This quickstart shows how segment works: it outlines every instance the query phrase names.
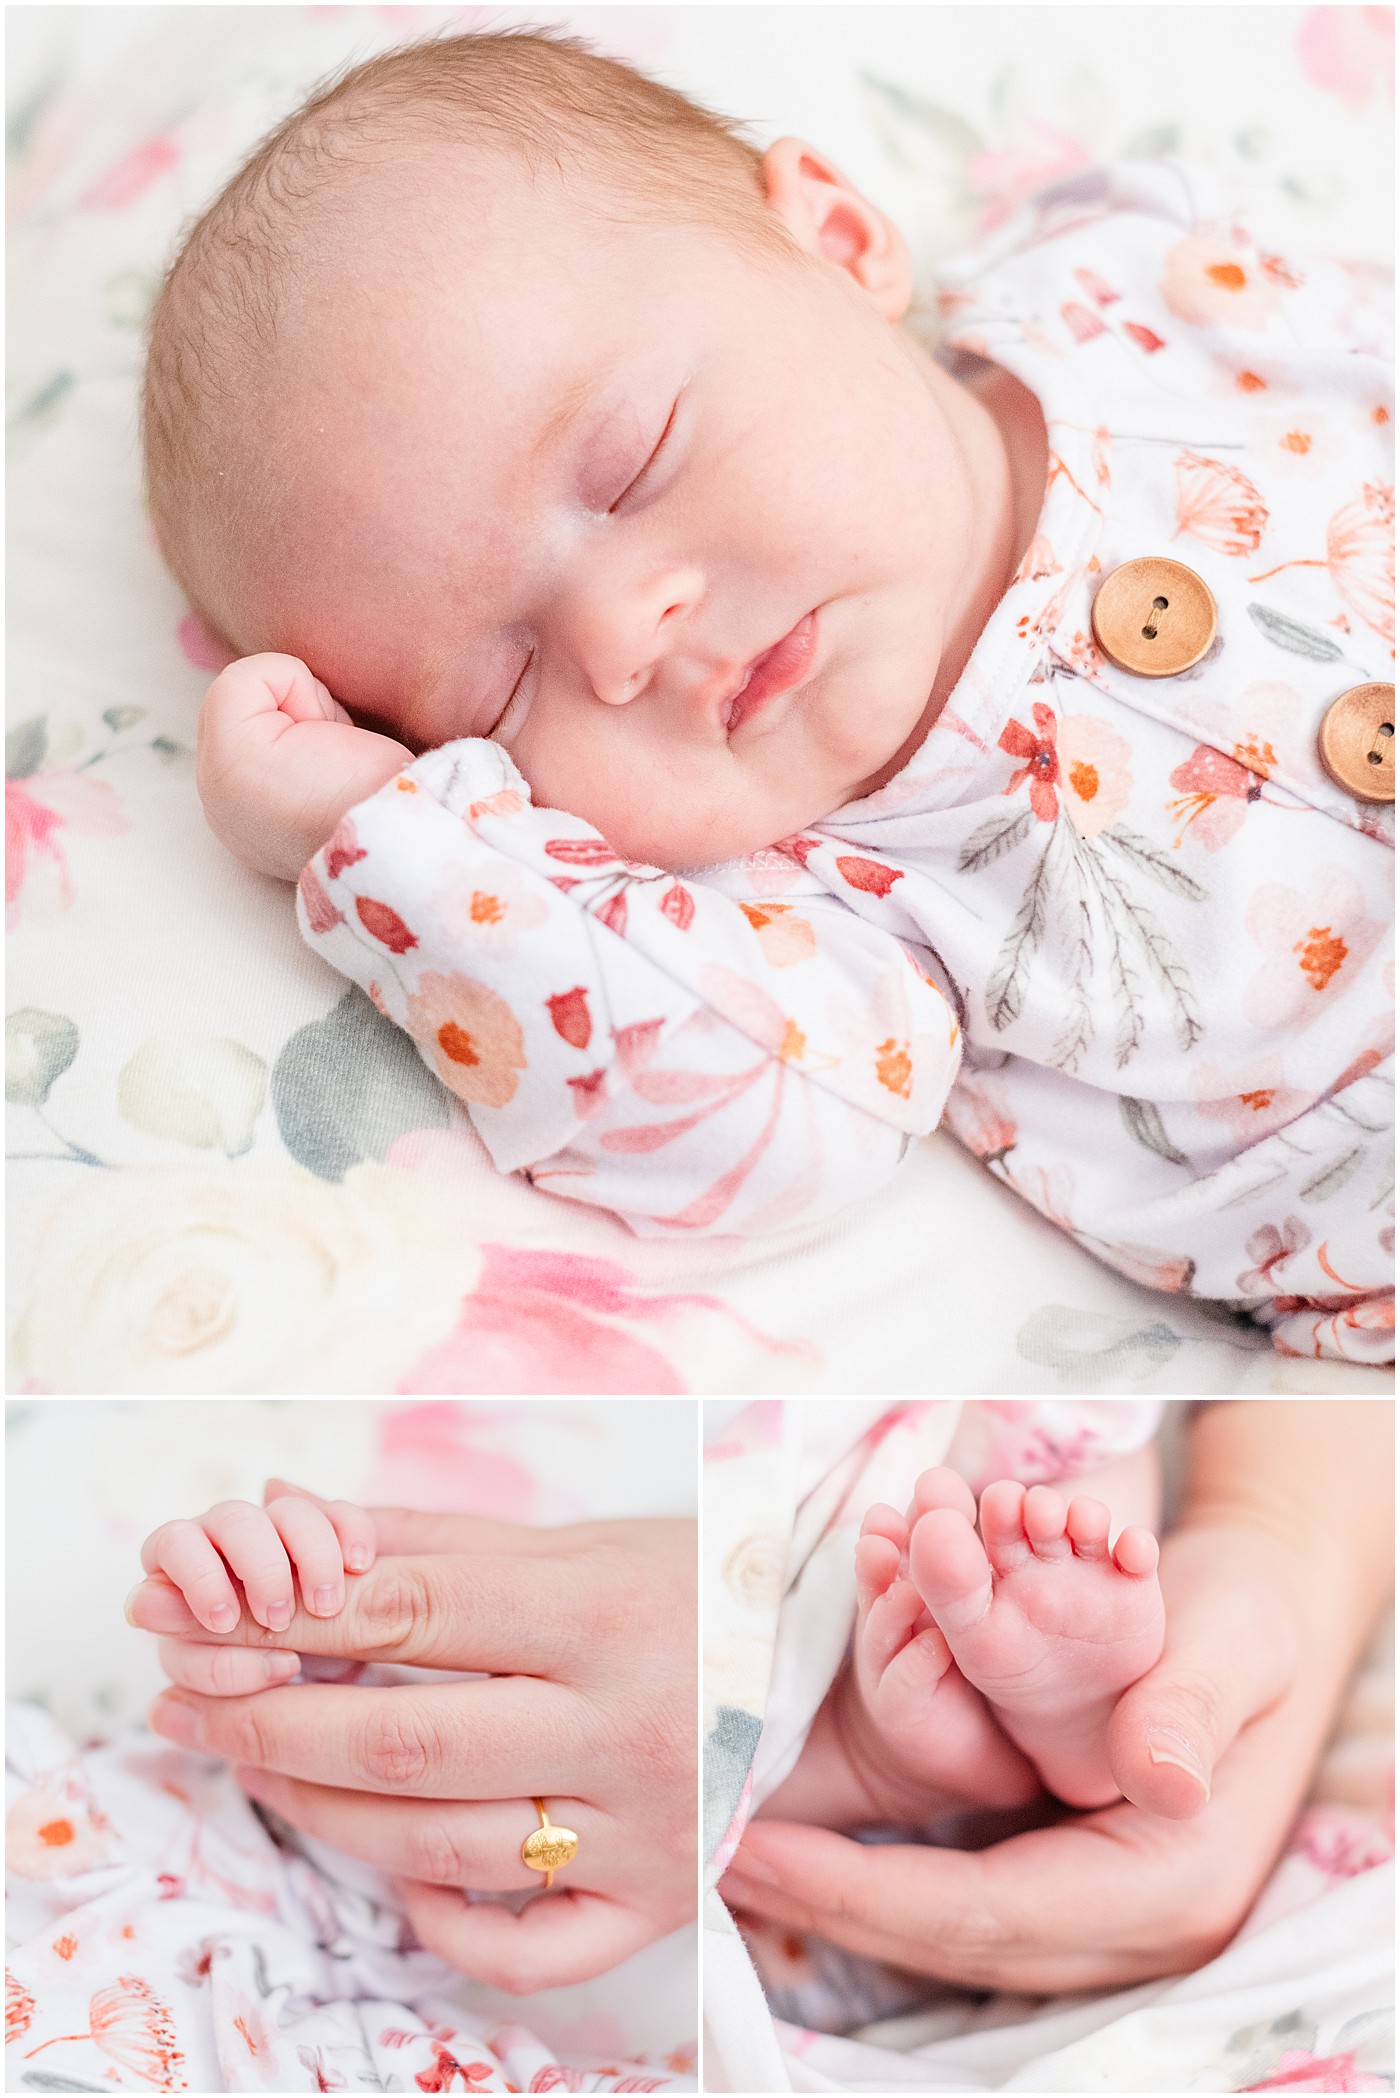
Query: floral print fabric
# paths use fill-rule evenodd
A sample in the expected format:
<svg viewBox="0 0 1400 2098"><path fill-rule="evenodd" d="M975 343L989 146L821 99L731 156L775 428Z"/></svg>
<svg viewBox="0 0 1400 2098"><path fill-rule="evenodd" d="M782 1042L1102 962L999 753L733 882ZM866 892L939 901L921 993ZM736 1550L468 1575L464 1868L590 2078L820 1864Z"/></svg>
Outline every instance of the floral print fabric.
<svg viewBox="0 0 1400 2098"><path fill-rule="evenodd" d="M1040 1212L1133 1280L1238 1306L1269 1326L1284 1353L1392 1360L1390 816L1355 803L1320 768L1314 742L1325 708L1347 686L1392 674L1393 563L1385 320L1371 273L1263 252L1239 217L1213 207L1195 174L1168 162L1089 171L1040 194L944 283L948 358L999 362L1038 395L1051 442L1045 506L1021 567L923 748L885 790L744 861L679 879L621 861L587 825L530 805L526 785L497 747L464 741L429 755L358 810L302 876L301 923L315 945L402 1026L470 1111L498 1166L528 1168L537 1185L618 1211L640 1232L761 1232L823 1216L878 1186L941 1113L967 1147ZM1174 678L1138 679L1110 664L1093 640L1089 606L1101 576L1147 554L1187 561L1215 596L1219 633L1205 661Z"/></svg>

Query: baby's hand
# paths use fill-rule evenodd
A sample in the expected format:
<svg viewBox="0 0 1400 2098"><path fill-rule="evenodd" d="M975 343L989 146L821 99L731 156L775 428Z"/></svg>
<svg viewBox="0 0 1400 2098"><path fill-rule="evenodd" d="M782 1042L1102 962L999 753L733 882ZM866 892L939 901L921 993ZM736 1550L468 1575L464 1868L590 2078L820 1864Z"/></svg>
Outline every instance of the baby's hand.
<svg viewBox="0 0 1400 2098"><path fill-rule="evenodd" d="M240 1606L234 1578L241 1584L251 1617L274 1634L288 1629L294 1613L293 1567L307 1612L320 1617L335 1616L345 1604L345 1572L362 1573L372 1564L377 1548L375 1524L366 1512L345 1501L321 1502L297 1492L273 1497L264 1508L245 1501L224 1501L196 1520L175 1520L160 1527L142 1544L141 1557L146 1574L162 1573L179 1589L194 1616L210 1633L229 1633L239 1622Z"/></svg>
<svg viewBox="0 0 1400 2098"><path fill-rule="evenodd" d="M264 653L237 660L220 673L205 697L198 725L197 784L210 827L236 857L257 870L292 881L333 832L342 816L412 762L412 752L392 738L359 728L303 662L289 655Z"/></svg>

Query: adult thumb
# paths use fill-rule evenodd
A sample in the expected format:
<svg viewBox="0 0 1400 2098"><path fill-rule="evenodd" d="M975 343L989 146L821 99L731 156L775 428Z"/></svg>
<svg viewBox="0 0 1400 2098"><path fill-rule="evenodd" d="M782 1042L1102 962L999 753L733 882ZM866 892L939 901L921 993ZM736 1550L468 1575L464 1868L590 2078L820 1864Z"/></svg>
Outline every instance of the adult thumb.
<svg viewBox="0 0 1400 2098"><path fill-rule="evenodd" d="M1188 1819L1201 1811L1210 1799L1214 1769L1244 1724L1274 1703L1288 1686L1293 1668L1283 1614L1264 1606L1256 1591L1215 1583L1213 1587L1169 1595L1167 1645L1157 1665L1124 1693L1114 1711L1107 1735L1113 1776L1125 1798L1149 1812L1170 1819Z"/></svg>

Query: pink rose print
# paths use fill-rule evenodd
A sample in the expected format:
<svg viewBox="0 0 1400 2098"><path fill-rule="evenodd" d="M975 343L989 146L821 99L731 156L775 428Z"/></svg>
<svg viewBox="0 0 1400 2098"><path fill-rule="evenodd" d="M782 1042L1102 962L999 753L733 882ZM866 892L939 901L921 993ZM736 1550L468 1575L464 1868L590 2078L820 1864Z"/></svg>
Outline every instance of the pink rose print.
<svg viewBox="0 0 1400 2098"><path fill-rule="evenodd" d="M1316 86L1339 97L1351 110L1367 108L1374 94L1393 96L1394 12L1390 6L1321 5L1309 9L1298 32L1296 50L1303 73Z"/></svg>
<svg viewBox="0 0 1400 2098"><path fill-rule="evenodd" d="M998 739L999 747L1013 757L1026 759L1026 763L1014 774L1002 793L1013 794L1025 781L1030 780L1030 803L1037 820L1054 823L1058 813L1056 790L1060 777L1056 718L1052 710L1042 702L1036 702L1032 709L1036 734L1014 718L1007 723Z"/></svg>
<svg viewBox="0 0 1400 2098"><path fill-rule="evenodd" d="M64 831L83 838L109 838L130 829L113 787L76 770L61 768L6 780L6 886L7 926L12 930L21 920L27 886L36 882L60 911L70 909L74 900L73 880L61 838Z"/></svg>
<svg viewBox="0 0 1400 2098"><path fill-rule="evenodd" d="M1081 837L1096 837L1121 815L1130 797L1132 778L1130 768L1131 748L1127 741L1110 729L1107 723L1092 716L1077 715L1064 718L1059 725L1058 749L1061 789L1066 814Z"/></svg>
<svg viewBox="0 0 1400 2098"><path fill-rule="evenodd" d="M1188 324L1207 327L1226 325L1261 333L1278 310L1278 295L1274 278L1251 258L1247 249L1234 248L1226 239L1207 235L1191 235L1173 244L1166 254L1159 290L1169 311Z"/></svg>
<svg viewBox="0 0 1400 2098"><path fill-rule="evenodd" d="M1352 981L1386 933L1384 921L1367 918L1364 892L1353 874L1337 864L1320 870L1307 894L1281 883L1266 883L1256 890L1246 913L1246 930L1265 956L1245 988L1245 1010L1252 1023L1267 1028L1310 1025L1327 1003Z"/></svg>
<svg viewBox="0 0 1400 2098"><path fill-rule="evenodd" d="M172 137L163 134L145 142L128 153L104 173L78 200L80 210L121 210L129 208L156 181L176 165L181 157L180 148Z"/></svg>
<svg viewBox="0 0 1400 2098"><path fill-rule="evenodd" d="M1287 2090L1297 2092L1343 2092L1352 2093L1390 2091L1393 2085L1388 2077L1375 2076L1356 2068L1354 2053L1349 2052L1325 2058L1315 2056L1304 2050L1285 2050L1280 2056L1272 2075L1264 2080L1241 2088L1246 2091Z"/></svg>

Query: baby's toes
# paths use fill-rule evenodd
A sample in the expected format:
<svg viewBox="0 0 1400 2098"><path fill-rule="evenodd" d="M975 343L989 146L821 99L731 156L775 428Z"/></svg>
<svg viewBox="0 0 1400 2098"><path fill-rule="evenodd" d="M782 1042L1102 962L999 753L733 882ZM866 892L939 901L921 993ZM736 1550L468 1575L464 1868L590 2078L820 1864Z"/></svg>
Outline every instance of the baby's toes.
<svg viewBox="0 0 1400 2098"><path fill-rule="evenodd" d="M856 1547L855 1559L859 1608L866 1613L878 1598L885 1594L898 1573L901 1559L901 1548L891 1539L880 1531L861 1535Z"/></svg>
<svg viewBox="0 0 1400 2098"><path fill-rule="evenodd" d="M1122 1531L1113 1546L1113 1561L1120 1571L1133 1577L1142 1578L1155 1574L1159 1557L1158 1541L1150 1531L1140 1526L1129 1526Z"/></svg>
<svg viewBox="0 0 1400 2098"><path fill-rule="evenodd" d="M1031 1487L1025 1495L1023 1514L1025 1531L1036 1557L1042 1560L1057 1560L1071 1557L1073 1548L1066 1534L1067 1507L1062 1496L1046 1485L1038 1484Z"/></svg>
<svg viewBox="0 0 1400 2098"><path fill-rule="evenodd" d="M1024 1504L1027 1491L1021 1483L1002 1479L990 1485L982 1492L979 1514L979 1526L986 1554L999 1575L1029 1561L1031 1554L1024 1523Z"/></svg>
<svg viewBox="0 0 1400 2098"><path fill-rule="evenodd" d="M1106 1561L1108 1557L1108 1540L1111 1522L1110 1510L1103 1502L1088 1496L1078 1496L1070 1502L1067 1513L1066 1530L1076 1556L1088 1560Z"/></svg>
<svg viewBox="0 0 1400 2098"><path fill-rule="evenodd" d="M933 1509L916 1523L910 1537L910 1570L912 1579L941 1629L952 1637L980 1622L991 1604L992 1572L985 1549L966 1517L954 1509Z"/></svg>
<svg viewBox="0 0 1400 2098"><path fill-rule="evenodd" d="M203 1527L243 1586L250 1613L258 1624L275 1632L285 1631L291 1623L295 1607L290 1563L278 1533L265 1511L246 1501L220 1503L203 1518Z"/></svg>
<svg viewBox="0 0 1400 2098"><path fill-rule="evenodd" d="M924 1514L938 1508L950 1508L963 1515L970 1524L975 1523L977 1511L975 1498L968 1484L957 1472L946 1466L939 1466L923 1471L916 1480L909 1518L911 1524Z"/></svg>
<svg viewBox="0 0 1400 2098"><path fill-rule="evenodd" d="M859 1678L868 1700L872 1701L882 1678L892 1662L909 1643L916 1627L926 1617L923 1599L911 1581L897 1577L872 1604L857 1632L856 1657Z"/></svg>

